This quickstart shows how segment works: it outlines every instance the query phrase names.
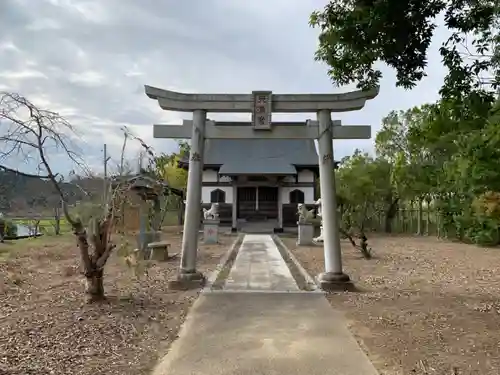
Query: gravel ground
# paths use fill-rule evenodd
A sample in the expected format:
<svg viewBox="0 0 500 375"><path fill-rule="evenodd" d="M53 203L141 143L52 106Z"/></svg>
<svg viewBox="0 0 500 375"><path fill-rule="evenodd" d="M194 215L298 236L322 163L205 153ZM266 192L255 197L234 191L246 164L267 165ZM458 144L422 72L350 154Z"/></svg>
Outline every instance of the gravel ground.
<svg viewBox="0 0 500 375"><path fill-rule="evenodd" d="M158 359L165 354L170 343L176 338L187 311L198 295L199 290L181 292L168 290L166 280L175 275L179 260L154 264L146 275L136 279L119 254L114 254L106 266L105 287L108 298L107 303L88 305L83 303L83 282L79 274L77 250L72 237L64 236L17 241L0 245L0 374L16 375L41 374L107 374L133 375L149 373ZM200 245L199 269L208 276L210 270L214 270L223 254L227 251L234 238L221 237L221 245ZM176 231L165 236L172 245L172 252L180 251L180 234Z"/></svg>
<svg viewBox="0 0 500 375"><path fill-rule="evenodd" d="M373 237L368 241L374 252L374 258L370 260L362 259L359 253L346 242L342 243L344 268L362 292L352 293L332 293L327 297L333 307L345 311L351 330L382 375L436 374L445 375L459 374L500 375L500 249L484 249L469 245L442 241L434 238L410 237ZM297 247L295 239L283 238L284 242L308 271L314 276L323 270L323 247Z"/></svg>

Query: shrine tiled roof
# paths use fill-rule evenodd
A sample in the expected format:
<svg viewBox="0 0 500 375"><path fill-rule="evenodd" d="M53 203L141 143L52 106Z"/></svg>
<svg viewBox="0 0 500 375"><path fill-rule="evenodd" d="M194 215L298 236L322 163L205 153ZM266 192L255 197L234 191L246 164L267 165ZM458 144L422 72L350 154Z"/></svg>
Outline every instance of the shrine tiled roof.
<svg viewBox="0 0 500 375"><path fill-rule="evenodd" d="M219 174L224 175L259 175L268 174L291 175L298 174L295 166L280 158L276 158L272 159L266 159L265 162L253 162L255 163L242 162L238 160L232 161L222 164L219 170Z"/></svg>
<svg viewBox="0 0 500 375"><path fill-rule="evenodd" d="M307 165L318 166L318 157L313 140L301 139L289 140L291 139L208 139L205 144L204 163L208 165L222 165L231 162L231 164L245 164L249 163L255 166L261 165L265 169L265 164L277 159L279 159L289 164L298 166L303 165Z"/></svg>
<svg viewBox="0 0 500 375"><path fill-rule="evenodd" d="M315 145L314 140L300 139L210 139L206 141L204 153L204 164L208 166L220 167L220 174L296 174L295 167L318 167L318 157ZM188 162L188 156L179 164L187 166Z"/></svg>

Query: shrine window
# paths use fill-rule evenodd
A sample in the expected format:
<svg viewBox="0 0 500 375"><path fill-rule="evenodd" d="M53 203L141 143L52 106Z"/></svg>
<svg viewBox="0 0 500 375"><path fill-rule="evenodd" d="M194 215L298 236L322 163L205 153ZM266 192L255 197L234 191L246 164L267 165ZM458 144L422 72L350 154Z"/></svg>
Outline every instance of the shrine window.
<svg viewBox="0 0 500 375"><path fill-rule="evenodd" d="M210 195L210 202L213 203L225 203L226 198L225 195L226 195L224 191L220 189L216 189L212 191Z"/></svg>
<svg viewBox="0 0 500 375"><path fill-rule="evenodd" d="M305 202L305 196L303 191L296 189L289 193L289 199L290 203L296 204Z"/></svg>

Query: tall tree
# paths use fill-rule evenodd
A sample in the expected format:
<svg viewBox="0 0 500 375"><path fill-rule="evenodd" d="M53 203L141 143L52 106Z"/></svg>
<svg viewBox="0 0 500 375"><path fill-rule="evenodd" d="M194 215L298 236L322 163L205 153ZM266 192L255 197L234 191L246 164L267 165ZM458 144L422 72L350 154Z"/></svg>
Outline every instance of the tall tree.
<svg viewBox="0 0 500 375"><path fill-rule="evenodd" d="M190 148L188 143L184 141L178 142L179 150L168 154L162 154L154 158L154 165L153 167L154 171L158 177L163 179L172 187L178 189L185 190L187 185L187 171L184 169L179 167L179 162L186 157L189 153Z"/></svg>
<svg viewBox="0 0 500 375"><path fill-rule="evenodd" d="M422 147L419 139L412 135L422 129L427 120L432 106L424 105L406 111L392 112L382 120L382 126L376 137L375 143L377 155L391 163L391 183L394 187L395 194L393 199L398 202L402 200L411 204L415 202L418 204L418 233L422 234L422 222L423 202L432 196L436 183L437 166L428 150ZM390 223L386 221L386 230L389 229Z"/></svg>
<svg viewBox="0 0 500 375"><path fill-rule="evenodd" d="M187 179L188 175L186 170L179 167L179 162L184 159L189 153L190 147L188 143L184 141L178 142L179 150L170 154L162 154L155 157L151 169L157 177L167 182L170 187L185 192L187 185ZM176 210L178 214L177 219L178 224L181 225L183 221L184 207L184 193L183 196L173 195L168 195L164 209L164 219L166 216L167 210L172 208Z"/></svg>
<svg viewBox="0 0 500 375"><path fill-rule="evenodd" d="M352 230L364 237L366 228L368 224L373 224L373 219L379 219L380 214L386 215L392 204L393 189L390 182L390 165L386 160L380 159L375 159L369 155L357 149L354 154L343 159L337 173L339 202L341 202L343 228L348 232Z"/></svg>

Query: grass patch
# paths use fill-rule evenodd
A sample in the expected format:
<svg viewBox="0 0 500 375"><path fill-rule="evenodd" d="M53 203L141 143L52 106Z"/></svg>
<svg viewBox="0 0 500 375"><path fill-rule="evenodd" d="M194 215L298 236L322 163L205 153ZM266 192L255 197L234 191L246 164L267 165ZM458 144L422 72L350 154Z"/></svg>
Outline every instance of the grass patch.
<svg viewBox="0 0 500 375"><path fill-rule="evenodd" d="M55 218L51 217L44 217L40 219L34 218L25 218L20 217L16 218L11 218L12 222L16 224L21 225L28 227L34 227L38 221L38 230L43 234L48 236L52 236L56 235L55 230ZM178 211L168 211L165 216L162 227L178 226ZM61 217L60 222L60 234L67 234L71 232L72 228L69 222L63 217Z"/></svg>
<svg viewBox="0 0 500 375"><path fill-rule="evenodd" d="M55 224L56 222L54 218L45 218L38 220L39 219L23 218L15 218L11 221L18 225L22 225L28 227L34 227L38 221L38 230L45 235L55 235ZM67 220L61 217L60 224L60 233L65 234L71 232L71 226Z"/></svg>

